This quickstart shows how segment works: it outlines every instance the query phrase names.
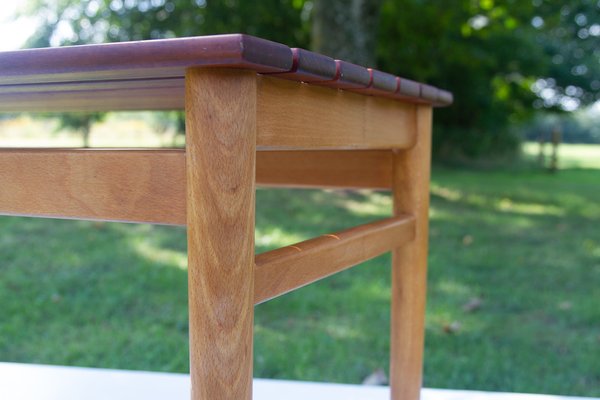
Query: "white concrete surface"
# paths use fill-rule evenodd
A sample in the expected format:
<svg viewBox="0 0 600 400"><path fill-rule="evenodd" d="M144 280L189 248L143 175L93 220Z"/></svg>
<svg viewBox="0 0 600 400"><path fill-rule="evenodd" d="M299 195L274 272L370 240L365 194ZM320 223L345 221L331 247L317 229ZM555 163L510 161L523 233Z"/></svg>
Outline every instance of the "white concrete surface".
<svg viewBox="0 0 600 400"><path fill-rule="evenodd" d="M99 369L10 363L0 363L0 400L130 400L141 399L145 400L182 399L189 399L189 378L184 374ZM389 400L389 390L385 387L273 380L254 379L254 399L259 400ZM422 389L422 400L581 400L590 398L529 394L433 389Z"/></svg>

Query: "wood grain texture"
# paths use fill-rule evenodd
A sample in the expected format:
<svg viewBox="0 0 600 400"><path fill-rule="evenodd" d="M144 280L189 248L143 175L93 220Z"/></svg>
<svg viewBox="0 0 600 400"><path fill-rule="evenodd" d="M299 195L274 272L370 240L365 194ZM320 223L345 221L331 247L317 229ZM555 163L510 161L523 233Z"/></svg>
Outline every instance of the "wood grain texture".
<svg viewBox="0 0 600 400"><path fill-rule="evenodd" d="M420 395L422 376L427 261L428 243L428 224L432 110L430 106L420 106L418 110L418 140L415 146L409 150L399 151L394 154L394 176L393 180L394 212L397 216L408 212L416 217L415 240L393 251L392 262L392 295L390 380L391 400L417 400Z"/></svg>
<svg viewBox="0 0 600 400"><path fill-rule="evenodd" d="M265 76L259 78L258 112L261 117L258 124L257 141L259 148L330 149L385 149L410 147L414 142L416 105L384 98L367 96L343 91L335 91L325 88ZM145 110L158 105L169 105L173 108L183 105L178 94L183 90L176 80L154 80L155 87L124 86L120 88L114 87L119 83L111 82L111 89L99 90L96 97L88 97L85 89L70 91L64 86L56 85L62 90L50 93L50 97L41 97L35 92L19 93L19 109L24 110L28 109L59 110L69 107L70 102L76 102L77 110L112 109L134 103L139 90L145 93L138 105ZM98 83L86 83L83 87L94 86ZM98 101L104 101L98 106Z"/></svg>
<svg viewBox="0 0 600 400"><path fill-rule="evenodd" d="M191 396L193 400L250 400L252 395L254 272L255 166L256 122L256 73L247 71L192 69L186 73L187 182L188 264Z"/></svg>
<svg viewBox="0 0 600 400"><path fill-rule="evenodd" d="M1 149L0 157L0 214L96 220L177 224L185 224L185 158L183 150L94 150L72 149Z"/></svg>
<svg viewBox="0 0 600 400"><path fill-rule="evenodd" d="M375 149L408 148L415 142L416 105L381 97L368 96L289 81L268 76L259 77L258 112L261 117L258 124L257 143L260 149ZM139 109L177 108L183 105L182 96L183 90L177 80L152 80L153 86L141 87L139 82L131 86L124 83L122 88L115 87L119 83L111 82L111 89L97 90L95 96L88 96L87 87L93 87L99 83L85 83L82 90L69 90L65 85L55 84L57 90L46 95L26 91L15 95L12 102L4 101L0 92L0 111L5 105L22 110L56 111L66 109L82 111L120 109L133 109L127 104L135 104ZM139 95L141 102L134 101Z"/></svg>
<svg viewBox="0 0 600 400"><path fill-rule="evenodd" d="M335 91L322 87L264 76L259 78L258 99L258 145L262 148L297 149L377 149L408 148L414 144L416 128L416 105L379 97L366 96L346 91Z"/></svg>
<svg viewBox="0 0 600 400"><path fill-rule="evenodd" d="M346 269L391 250L413 239L415 225L413 216L400 216L352 228L333 234L325 235L296 244L260 254L256 256L255 303L260 303L291 291Z"/></svg>
<svg viewBox="0 0 600 400"><path fill-rule="evenodd" d="M185 150L64 149L0 149L0 215L8 215L110 221L186 225L186 193ZM355 151L266 151L257 153L256 170L256 180L258 185L274 187L330 188L357 188L390 189L392 179L392 151L359 150Z"/></svg>
<svg viewBox="0 0 600 400"><path fill-rule="evenodd" d="M257 184L263 186L319 188L342 188L347 189L356 188L387 189L391 188L392 176L392 152L384 150L357 150L305 151L265 151L257 153Z"/></svg>

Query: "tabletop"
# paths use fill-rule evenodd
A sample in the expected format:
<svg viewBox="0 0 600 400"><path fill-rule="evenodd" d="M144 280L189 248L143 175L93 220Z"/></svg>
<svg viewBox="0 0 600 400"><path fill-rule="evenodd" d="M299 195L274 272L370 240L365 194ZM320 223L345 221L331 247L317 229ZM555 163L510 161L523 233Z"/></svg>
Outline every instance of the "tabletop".
<svg viewBox="0 0 600 400"><path fill-rule="evenodd" d="M185 69L193 67L222 67L247 69L275 77L362 93L366 95L390 97L404 101L442 106L452 104L452 93L435 87L301 49L243 34L222 35L100 44L19 50L0 52L0 111L106 110L135 109L180 109L183 95Z"/></svg>

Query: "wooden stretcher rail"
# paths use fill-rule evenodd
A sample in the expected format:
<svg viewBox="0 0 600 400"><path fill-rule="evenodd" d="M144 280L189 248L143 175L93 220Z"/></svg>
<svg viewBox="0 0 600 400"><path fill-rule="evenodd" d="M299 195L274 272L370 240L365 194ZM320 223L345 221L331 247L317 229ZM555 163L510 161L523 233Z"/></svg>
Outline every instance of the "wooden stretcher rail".
<svg viewBox="0 0 600 400"><path fill-rule="evenodd" d="M6 215L16 215L59 218L130 222L140 222L184 225L186 203L185 152L180 150L92 150L70 149L2 149L0 156L0 213Z"/></svg>
<svg viewBox="0 0 600 400"><path fill-rule="evenodd" d="M414 216L405 215L374 222L352 228L333 234L325 235L296 244L257 255L256 259L254 299L256 304L266 301L346 269L384 253L392 250L413 239L415 234L415 225Z"/></svg>
<svg viewBox="0 0 600 400"><path fill-rule="evenodd" d="M0 154L0 214L60 218L186 225L186 193L185 150L179 150L17 149L1 149ZM391 151L262 151L257 153L257 183L270 186L336 188L389 188L391 181Z"/></svg>

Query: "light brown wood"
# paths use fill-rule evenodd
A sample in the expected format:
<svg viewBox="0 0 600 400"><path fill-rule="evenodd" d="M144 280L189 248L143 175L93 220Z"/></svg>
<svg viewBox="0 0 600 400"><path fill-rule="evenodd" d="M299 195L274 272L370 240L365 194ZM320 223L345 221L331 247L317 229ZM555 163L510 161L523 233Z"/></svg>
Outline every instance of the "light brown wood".
<svg viewBox="0 0 600 400"><path fill-rule="evenodd" d="M292 245L257 255L256 260L255 293L254 303L260 303L276 297L346 269L391 250L413 239L415 225L413 216L405 215L374 222L342 231L334 234L325 235Z"/></svg>
<svg viewBox="0 0 600 400"><path fill-rule="evenodd" d="M416 218L415 240L393 251L392 264L391 346L390 373L391 400L417 400L420 395L424 339L424 329L428 235L429 185L430 171L431 133L432 110L430 106L420 106L418 110L417 129L418 134L416 146L409 150L399 151L394 154L394 168L393 189L395 214L412 213Z"/></svg>
<svg viewBox="0 0 600 400"><path fill-rule="evenodd" d="M415 139L416 105L385 98L370 97L355 93L262 76L259 78L258 115L258 145L262 147L306 149L378 149L407 148L413 145Z"/></svg>
<svg viewBox="0 0 600 400"><path fill-rule="evenodd" d="M255 72L209 69L191 69L186 74L187 182L188 264L191 400L250 400L252 396L254 277L255 164L256 126L256 76Z"/></svg>
<svg viewBox="0 0 600 400"><path fill-rule="evenodd" d="M311 85L265 76L259 76L257 112L258 118L257 145L262 149L377 149L408 148L414 144L416 128L416 105L382 97L376 97ZM45 93L37 92L7 93L11 101L4 101L0 92L0 110L70 111L168 109L178 109L184 106L181 84L175 79L159 79L141 87L135 82L110 83L107 89L96 91L92 98L87 93L88 87L98 83L81 83L68 91L68 86L56 84L60 90Z"/></svg>
<svg viewBox="0 0 600 400"><path fill-rule="evenodd" d="M416 128L416 105L382 97L376 97L265 76L258 75L257 142L259 149L379 149L408 148L414 144ZM157 79L143 84L135 81L110 82L100 91L98 82L86 82L74 84L47 84L49 92L34 91L30 88L18 87L19 93L0 93L0 111L87 111L179 109L185 107L181 82L176 79ZM94 90L94 96L89 96L89 90Z"/></svg>
<svg viewBox="0 0 600 400"><path fill-rule="evenodd" d="M99 150L65 149L1 149L0 154L0 214L59 218L177 224L185 225L185 157L181 150Z"/></svg>
<svg viewBox="0 0 600 400"><path fill-rule="evenodd" d="M0 215L8 215L181 225L186 225L185 174L185 150L63 149L0 149ZM391 187L392 151L368 151L269 151L257 153L256 181L260 185L283 187L339 188L387 188Z"/></svg>
<svg viewBox="0 0 600 400"><path fill-rule="evenodd" d="M263 186L322 188L342 188L346 189L355 188L386 189L391 188L392 174L392 152L388 150L312 151L293 150L283 151L263 151L257 153L257 184Z"/></svg>

